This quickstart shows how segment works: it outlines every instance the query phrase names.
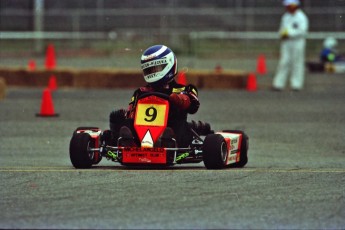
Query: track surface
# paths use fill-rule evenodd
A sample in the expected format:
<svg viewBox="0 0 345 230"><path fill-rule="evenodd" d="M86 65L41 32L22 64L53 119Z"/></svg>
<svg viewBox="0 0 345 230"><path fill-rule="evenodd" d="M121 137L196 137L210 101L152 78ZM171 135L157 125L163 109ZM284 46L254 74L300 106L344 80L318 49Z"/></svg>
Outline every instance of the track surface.
<svg viewBox="0 0 345 230"><path fill-rule="evenodd" d="M345 77L338 75L310 75L307 80L307 88L301 92L271 92L265 88L253 93L242 91L200 91L201 107L198 114L189 119L209 121L215 130L226 129L244 129L250 138L249 162L244 169L216 170L206 170L202 164L180 165L164 170L131 169L104 160L95 168L88 170L76 170L70 164L68 150L70 137L76 127L89 125L107 128L109 112L114 108L125 107L133 90L84 90L60 89L53 94L55 109L60 116L56 118L39 118L34 116L40 109L42 89L10 89L6 99L0 102L0 197L0 228L180 228L217 228L294 229L298 228L319 229L345 229ZM271 81L258 79L264 85Z"/></svg>

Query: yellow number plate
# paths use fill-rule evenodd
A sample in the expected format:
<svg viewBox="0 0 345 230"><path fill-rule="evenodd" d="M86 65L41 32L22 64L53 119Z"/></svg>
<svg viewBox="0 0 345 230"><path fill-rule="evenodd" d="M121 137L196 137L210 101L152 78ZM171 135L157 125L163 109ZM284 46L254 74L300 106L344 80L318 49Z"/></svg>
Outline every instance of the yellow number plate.
<svg viewBox="0 0 345 230"><path fill-rule="evenodd" d="M137 106L136 121L135 120L136 125L155 126L163 126L165 125L165 121L167 106L162 104L143 104L139 103Z"/></svg>

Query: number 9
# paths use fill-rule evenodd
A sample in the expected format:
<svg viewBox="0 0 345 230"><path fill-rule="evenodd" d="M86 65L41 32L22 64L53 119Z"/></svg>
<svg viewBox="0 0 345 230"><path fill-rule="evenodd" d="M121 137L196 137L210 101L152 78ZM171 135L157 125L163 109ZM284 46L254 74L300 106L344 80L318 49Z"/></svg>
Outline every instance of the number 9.
<svg viewBox="0 0 345 230"><path fill-rule="evenodd" d="M157 109L153 107L150 107L146 109L145 113L147 117L148 118L144 118L145 121L148 122L152 122L156 119L157 115Z"/></svg>

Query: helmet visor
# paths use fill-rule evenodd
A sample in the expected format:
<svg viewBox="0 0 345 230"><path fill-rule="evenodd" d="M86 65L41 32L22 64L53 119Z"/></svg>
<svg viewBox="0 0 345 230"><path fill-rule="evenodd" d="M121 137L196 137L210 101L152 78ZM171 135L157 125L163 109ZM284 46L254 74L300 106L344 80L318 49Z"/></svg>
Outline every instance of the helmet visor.
<svg viewBox="0 0 345 230"><path fill-rule="evenodd" d="M163 64L161 65L153 66L143 69L143 72L145 76L151 74L162 71L167 65L168 64Z"/></svg>

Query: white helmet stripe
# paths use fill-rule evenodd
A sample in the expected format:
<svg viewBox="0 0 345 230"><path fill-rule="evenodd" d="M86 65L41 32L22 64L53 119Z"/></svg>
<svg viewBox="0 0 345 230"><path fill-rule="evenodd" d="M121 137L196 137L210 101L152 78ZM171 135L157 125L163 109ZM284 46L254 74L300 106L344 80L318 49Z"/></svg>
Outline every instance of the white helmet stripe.
<svg viewBox="0 0 345 230"><path fill-rule="evenodd" d="M154 53L147 56L146 55L142 55L141 60L146 60L151 59L158 56L164 52L167 48L167 47L163 45L161 49L160 49Z"/></svg>

